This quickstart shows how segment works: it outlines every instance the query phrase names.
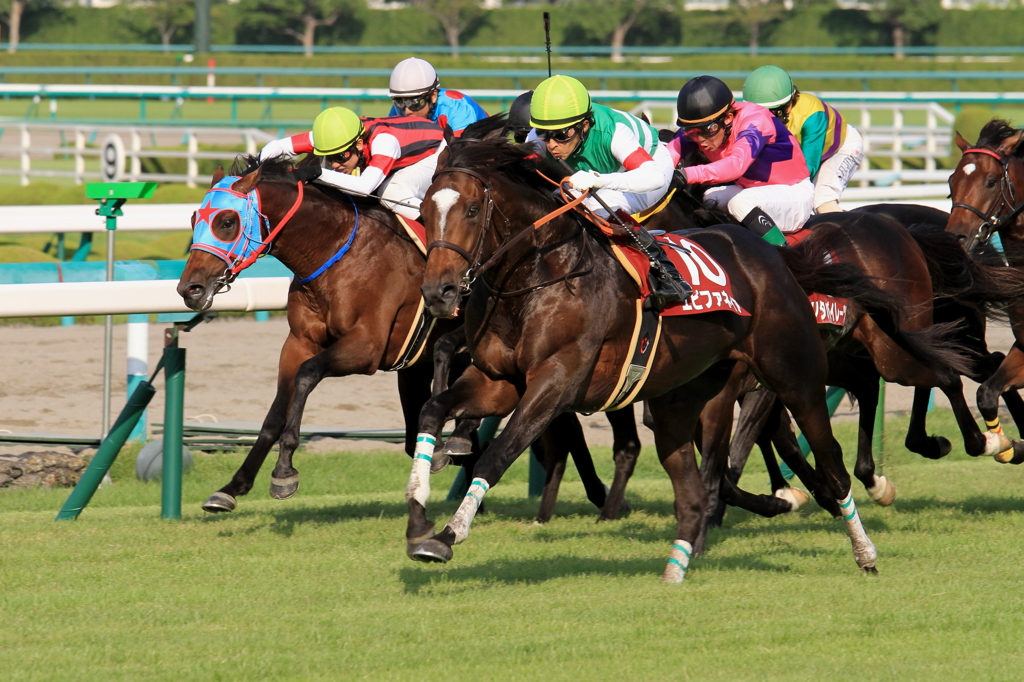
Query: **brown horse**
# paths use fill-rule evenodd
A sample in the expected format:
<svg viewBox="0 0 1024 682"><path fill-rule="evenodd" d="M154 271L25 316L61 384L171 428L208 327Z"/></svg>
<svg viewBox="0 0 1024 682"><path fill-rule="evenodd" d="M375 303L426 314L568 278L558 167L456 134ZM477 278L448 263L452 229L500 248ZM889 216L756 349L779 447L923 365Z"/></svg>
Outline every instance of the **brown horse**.
<svg viewBox="0 0 1024 682"><path fill-rule="evenodd" d="M233 479L205 502L203 508L209 512L233 511L238 496L247 494L271 447L280 440L280 454L272 477L271 496L281 499L289 497L298 489L298 471L292 467L292 455L298 444L302 412L308 395L324 377L374 373L401 365L411 331L418 322L421 309L420 287L425 259L416 245L399 227L393 215L375 201L335 196L329 189L309 185L293 219L293 229L282 229L272 245L274 255L296 275L288 294L289 334L281 351L276 396L254 445ZM238 161L231 174L241 176L231 188L244 195L259 187L262 212L272 226L277 226L297 200L297 182L288 180L292 162L278 159L259 163L252 157ZM190 309L204 310L222 285L226 262L206 251L193 248L177 289ZM411 362L397 369L399 394L406 425L406 451L413 453L416 421L420 409L430 395L431 363ZM212 233L223 242L234 242L242 225L238 212L221 211L213 218ZM306 284L299 283L338 253L353 232L356 217L352 205L359 210L358 236L341 262ZM432 333L420 355L429 358L434 335L455 326L455 322L441 322ZM214 185L224 177L223 171L218 171Z"/></svg>
<svg viewBox="0 0 1024 682"><path fill-rule="evenodd" d="M433 314L441 318L453 317L465 281L480 277L466 304L466 323L473 364L450 388L424 405L414 462L406 495L410 507L406 550L414 560L450 561L454 544L465 540L481 499L519 454L562 412L600 410L617 386L621 368L630 355L636 308L636 288L605 245L572 215L561 215L534 232L531 224L559 206L535 170L558 174L530 152L498 141L455 146L447 167L439 170L423 207L431 247L422 291ZM808 439L829 492L843 510L858 567L874 572L876 552L859 521L839 446L832 434L824 398L827 362L806 294L775 249L742 227L726 226L688 233L729 274L734 297L750 316L721 312L664 319L648 381L633 399L648 400L659 457L674 486L677 534L663 580L681 583L702 523L707 501L692 449L693 432L703 404L720 391L737 361L748 364L759 378L781 396ZM510 414L507 427L481 456L470 490L456 514L437 537L425 514L434 445L446 420ZM869 281L846 268L817 261L813 275L833 271L854 299L879 293ZM510 240L530 229L529 239ZM432 200L441 191L445 201Z"/></svg>
<svg viewBox="0 0 1024 682"><path fill-rule="evenodd" d="M958 133L955 141L963 154L949 181L953 207L946 229L964 239L965 248L972 253L994 255L1003 261L1006 273L1024 273L1024 197L1024 148L1024 131L1017 130L1004 120L994 119L982 128L976 145L972 146ZM978 407L991 433L1002 434L998 411L998 400L1001 394L1012 411L1018 406L1014 400L1017 390L1024 387L1024 299L1020 299L1007 311L1015 342L998 368L979 388L977 396ZM1024 443L1015 440L1013 448L995 455L998 462L1019 464L1024 462ZM1018 426L1022 424L1018 414L1013 413Z"/></svg>

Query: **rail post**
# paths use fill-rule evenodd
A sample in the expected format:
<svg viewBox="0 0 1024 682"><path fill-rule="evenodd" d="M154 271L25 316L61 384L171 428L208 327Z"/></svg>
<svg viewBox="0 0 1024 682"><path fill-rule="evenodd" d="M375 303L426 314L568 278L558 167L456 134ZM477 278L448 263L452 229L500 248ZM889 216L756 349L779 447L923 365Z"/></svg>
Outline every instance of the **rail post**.
<svg viewBox="0 0 1024 682"><path fill-rule="evenodd" d="M880 378L879 383L878 402L876 408L874 428L872 443L872 457L879 466L879 471L882 470L882 464L884 456L884 436L885 400L886 384L884 379Z"/></svg>
<svg viewBox="0 0 1024 682"><path fill-rule="evenodd" d="M186 350L178 347L178 327L172 327L165 330L165 346L163 354L163 362L165 374L165 406L163 444L161 516L166 519L180 519L181 515L182 440L183 428L185 361Z"/></svg>

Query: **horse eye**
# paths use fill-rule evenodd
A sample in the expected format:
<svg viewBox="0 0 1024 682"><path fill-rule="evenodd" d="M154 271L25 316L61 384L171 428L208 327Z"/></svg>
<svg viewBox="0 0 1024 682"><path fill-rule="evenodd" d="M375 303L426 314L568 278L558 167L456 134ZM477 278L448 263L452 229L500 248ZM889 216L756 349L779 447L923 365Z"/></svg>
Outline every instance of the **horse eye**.
<svg viewBox="0 0 1024 682"><path fill-rule="evenodd" d="M995 187L997 182L998 181L994 178L989 178L986 182L986 187L991 188Z"/></svg>
<svg viewBox="0 0 1024 682"><path fill-rule="evenodd" d="M467 211L467 216L471 218L476 216L479 212L479 205L471 205Z"/></svg>

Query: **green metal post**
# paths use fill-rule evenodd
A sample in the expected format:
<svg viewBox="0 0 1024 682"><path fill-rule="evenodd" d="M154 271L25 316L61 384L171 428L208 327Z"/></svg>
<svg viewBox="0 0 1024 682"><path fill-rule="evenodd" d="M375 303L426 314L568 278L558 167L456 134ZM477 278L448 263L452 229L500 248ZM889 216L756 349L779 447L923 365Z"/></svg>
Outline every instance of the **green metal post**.
<svg viewBox="0 0 1024 682"><path fill-rule="evenodd" d="M181 519L182 472L182 447L184 387L185 377L185 349L178 348L177 329L168 329L165 333L164 365L165 375L165 405L163 447L162 500L162 519Z"/></svg>
<svg viewBox="0 0 1024 682"><path fill-rule="evenodd" d="M142 415L155 393L154 387L147 381L143 381L134 390L110 431L58 514L56 520L75 520L89 502L116 458L120 450Z"/></svg>
<svg viewBox="0 0 1024 682"><path fill-rule="evenodd" d="M529 481L528 490L528 494L530 498L540 497L543 493L544 486L546 481L546 472L543 466L539 460L532 445L530 449Z"/></svg>
<svg viewBox="0 0 1024 682"><path fill-rule="evenodd" d="M211 46L211 4L210 0L195 0L194 5L194 46L197 53L209 53Z"/></svg>

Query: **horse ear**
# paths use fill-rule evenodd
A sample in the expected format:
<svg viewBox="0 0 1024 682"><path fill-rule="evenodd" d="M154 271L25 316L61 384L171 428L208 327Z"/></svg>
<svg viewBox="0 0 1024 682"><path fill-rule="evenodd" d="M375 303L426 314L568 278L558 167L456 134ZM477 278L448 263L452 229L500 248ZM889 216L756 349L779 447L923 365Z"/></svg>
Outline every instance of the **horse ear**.
<svg viewBox="0 0 1024 682"><path fill-rule="evenodd" d="M257 165L256 169L240 178L231 188L235 191L244 194L246 194L253 190L258 183L261 177L262 167Z"/></svg>
<svg viewBox="0 0 1024 682"><path fill-rule="evenodd" d="M1020 130L1011 136L1002 141L999 148L1000 153L1004 155L1012 155L1021 143L1022 139L1024 139L1024 130Z"/></svg>
<svg viewBox="0 0 1024 682"><path fill-rule="evenodd" d="M439 153L436 168L447 168L450 155L450 149L451 148L447 147Z"/></svg>
<svg viewBox="0 0 1024 682"><path fill-rule="evenodd" d="M212 177L211 188L221 181L225 176L224 168L219 165Z"/></svg>
<svg viewBox="0 0 1024 682"><path fill-rule="evenodd" d="M451 145L456 136L450 126L446 123L443 128L443 134L447 145Z"/></svg>
<svg viewBox="0 0 1024 682"><path fill-rule="evenodd" d="M967 149L970 148L970 144L965 140L959 132L956 132L955 142L957 146L962 152L966 152Z"/></svg>

